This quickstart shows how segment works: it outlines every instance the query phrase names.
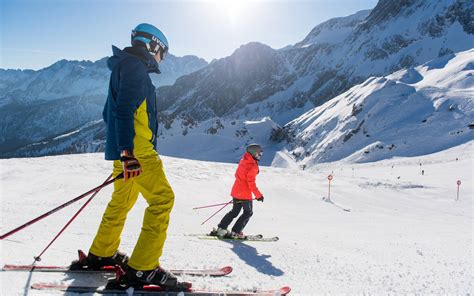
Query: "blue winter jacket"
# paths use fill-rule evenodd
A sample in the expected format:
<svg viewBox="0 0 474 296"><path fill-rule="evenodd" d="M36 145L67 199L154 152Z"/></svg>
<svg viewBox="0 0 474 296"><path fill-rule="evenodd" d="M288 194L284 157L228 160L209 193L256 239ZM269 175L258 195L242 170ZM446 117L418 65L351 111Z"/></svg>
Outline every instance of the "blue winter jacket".
<svg viewBox="0 0 474 296"><path fill-rule="evenodd" d="M107 63L109 68L112 72L110 78L108 96L103 112L103 117L106 124L106 135L105 160L115 160L120 159L120 153L123 149L132 151L134 147L133 139L135 134L134 123L134 114L138 107L146 100L149 128L153 134L150 140L156 151L156 136L158 127L157 118L157 109L155 88L150 79L149 73L160 73L156 60L142 47L128 47L122 50L112 45L113 56L109 58Z"/></svg>

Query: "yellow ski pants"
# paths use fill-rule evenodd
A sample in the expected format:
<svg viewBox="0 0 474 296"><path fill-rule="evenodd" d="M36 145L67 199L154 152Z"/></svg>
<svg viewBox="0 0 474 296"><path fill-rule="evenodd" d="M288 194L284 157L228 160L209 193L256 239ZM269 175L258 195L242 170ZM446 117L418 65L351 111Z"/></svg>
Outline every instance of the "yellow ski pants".
<svg viewBox="0 0 474 296"><path fill-rule="evenodd" d="M92 254L102 257L113 256L118 249L122 230L128 213L135 203L140 192L148 203L145 213L141 232L129 261L128 265L137 270L152 270L160 265L159 261L166 237L170 214L174 203L174 193L165 176L161 159L155 155L138 158L143 170L142 174L126 181L121 179L114 182L114 190L112 198L107 207L95 238L90 249ZM119 175L123 170L121 162L117 160L114 163L113 177Z"/></svg>

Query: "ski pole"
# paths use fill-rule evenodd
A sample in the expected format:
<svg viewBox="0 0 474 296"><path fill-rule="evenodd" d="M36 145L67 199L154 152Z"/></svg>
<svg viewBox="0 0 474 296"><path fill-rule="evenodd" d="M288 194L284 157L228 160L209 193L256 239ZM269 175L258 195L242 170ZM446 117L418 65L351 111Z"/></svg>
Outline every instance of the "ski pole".
<svg viewBox="0 0 474 296"><path fill-rule="evenodd" d="M227 203L221 203L219 204L208 205L204 206L194 207L193 210L205 208L219 206L229 204Z"/></svg>
<svg viewBox="0 0 474 296"><path fill-rule="evenodd" d="M208 218L203 222L200 224L202 225L204 224L214 216L228 205L234 201L232 200L231 200L222 207Z"/></svg>
<svg viewBox="0 0 474 296"><path fill-rule="evenodd" d="M58 233L53 239L43 250L39 255L34 257L35 261L35 262L40 261L41 261L41 257L46 251L53 243L65 230L80 213L89 203L99 192L103 187L97 189L87 201L81 207L66 224ZM103 182L105 183L111 179L112 178L112 174L108 175L110 176Z"/></svg>
<svg viewBox="0 0 474 296"><path fill-rule="evenodd" d="M123 178L123 173L121 173L121 174L111 180L108 181L98 186L67 202L57 207L50 211L45 213L30 221L4 234L0 236L0 240L2 240L19 231L35 223L56 212L83 198L88 195L98 190L103 188L117 180Z"/></svg>
<svg viewBox="0 0 474 296"><path fill-rule="evenodd" d="M221 203L219 204L208 205L206 206L194 207L193 210L205 208L218 206L223 205L229 204L227 203ZM245 202L250 200L242 200L240 201L235 201L235 203L240 203ZM254 199L250 199L253 201L253 200L257 200L255 197Z"/></svg>

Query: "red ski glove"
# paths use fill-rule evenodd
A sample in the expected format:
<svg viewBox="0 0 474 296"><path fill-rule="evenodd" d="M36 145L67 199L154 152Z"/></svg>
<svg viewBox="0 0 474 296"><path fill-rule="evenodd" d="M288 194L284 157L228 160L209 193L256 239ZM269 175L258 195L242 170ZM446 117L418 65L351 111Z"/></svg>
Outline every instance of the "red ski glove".
<svg viewBox="0 0 474 296"><path fill-rule="evenodd" d="M131 178L139 176L142 172L141 166L139 162L131 151L123 150L121 153L121 160L123 167L124 181L126 181Z"/></svg>

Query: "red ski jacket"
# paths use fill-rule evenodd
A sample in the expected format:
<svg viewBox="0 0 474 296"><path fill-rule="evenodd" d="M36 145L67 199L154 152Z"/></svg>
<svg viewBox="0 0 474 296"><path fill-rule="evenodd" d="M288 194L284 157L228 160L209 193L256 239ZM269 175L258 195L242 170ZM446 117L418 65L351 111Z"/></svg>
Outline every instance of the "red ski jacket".
<svg viewBox="0 0 474 296"><path fill-rule="evenodd" d="M258 162L254 159L250 153L246 152L243 156L239 163L238 167L235 174L236 179L232 188L231 195L234 198L242 200L252 200L252 192L257 199L263 196L256 186L256 176L259 172Z"/></svg>

